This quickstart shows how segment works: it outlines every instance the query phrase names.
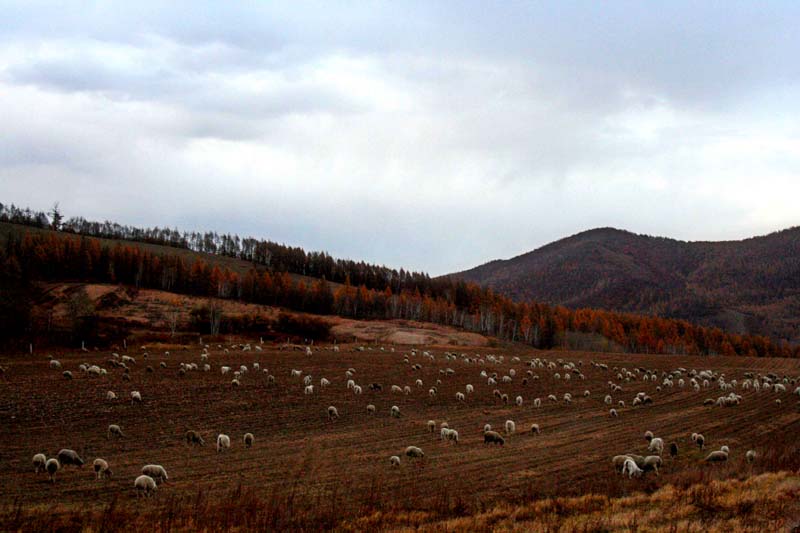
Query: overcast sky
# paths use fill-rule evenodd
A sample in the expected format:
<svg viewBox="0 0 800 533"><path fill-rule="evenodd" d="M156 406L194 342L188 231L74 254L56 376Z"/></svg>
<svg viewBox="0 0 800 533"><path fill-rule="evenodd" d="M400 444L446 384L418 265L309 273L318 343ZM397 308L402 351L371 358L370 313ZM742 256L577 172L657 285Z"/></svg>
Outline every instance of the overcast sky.
<svg viewBox="0 0 800 533"><path fill-rule="evenodd" d="M516 255L586 229L605 225L688 240L736 239L800 224L800 2L439 2L186 2L166 2L167 8L146 2L70 2L67 7L41 2L0 2L0 201L45 210L58 200L66 215L138 225L235 232L356 259L441 274Z"/></svg>

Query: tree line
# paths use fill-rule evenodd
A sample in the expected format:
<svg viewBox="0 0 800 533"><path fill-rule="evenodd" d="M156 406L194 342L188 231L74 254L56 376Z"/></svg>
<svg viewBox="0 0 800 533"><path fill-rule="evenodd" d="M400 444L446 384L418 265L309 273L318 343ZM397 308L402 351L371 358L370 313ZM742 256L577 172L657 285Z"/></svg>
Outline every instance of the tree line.
<svg viewBox="0 0 800 533"><path fill-rule="evenodd" d="M36 281L71 281L124 284L140 288L152 288L203 297L232 299L319 314L333 314L361 319L404 319L437 323L545 349L560 348L675 354L730 355L799 357L800 348L756 335L737 335L679 320L592 309L571 309L534 302L519 303L480 286L459 280L442 279L424 289L401 286L396 291L389 282L379 289L353 282L348 274L334 291L324 275L313 281L295 278L287 272L254 267L242 274L198 258L190 261L182 254L156 253L124 241L108 243L95 238L62 232L17 232L10 233L0 254L0 276L12 286L24 286Z"/></svg>
<svg viewBox="0 0 800 533"><path fill-rule="evenodd" d="M394 269L365 262L334 258L324 251L307 252L299 247L293 247L267 240L213 232L182 232L177 229L163 228L139 228L108 221L103 222L89 221L79 215L65 220L57 204L47 213L0 203L0 221L59 231L84 236L146 243L235 258L265 267L274 272L285 272L326 279L331 282L342 283L349 278L351 283L381 290L388 285L397 293L404 289L413 290L441 292L442 281L433 279L426 273Z"/></svg>

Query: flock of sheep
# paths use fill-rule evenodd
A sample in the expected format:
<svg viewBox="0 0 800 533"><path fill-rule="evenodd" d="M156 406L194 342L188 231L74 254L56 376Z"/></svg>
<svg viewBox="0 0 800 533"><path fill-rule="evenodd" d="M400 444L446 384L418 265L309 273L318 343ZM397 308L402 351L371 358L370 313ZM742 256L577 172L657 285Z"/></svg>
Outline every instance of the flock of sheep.
<svg viewBox="0 0 800 533"><path fill-rule="evenodd" d="M390 395L415 395L415 389L435 400L444 382L456 374L455 363L462 362L465 369L458 372L473 376L477 383L484 383L494 402L521 408L527 403L522 394L511 398L502 388L512 383L544 385L544 378L563 384L575 383L581 392L541 395L530 402L534 409L541 409L546 402L569 405L580 399L590 400L593 393L577 384L586 379L582 361L572 362L562 358L535 357L523 362L520 357L445 352L441 355L410 348L402 357L402 364L407 365L414 384L357 383L355 367L344 369L342 381L347 390L358 398L366 389L374 393L386 392ZM787 386L797 386L796 379L778 375L746 373L741 381L710 370L690 370L678 368L669 372L642 368L610 367L606 364L591 361L592 370L612 377L607 382L609 392L601 399L611 417L623 416L625 409L643 408L654 403L653 395L670 388L690 388L696 392L718 388L722 394L716 399L706 399L703 405L733 407L744 401L738 390L788 394ZM676 441L666 446L664 440L648 431L645 435L648 442L647 450L651 455L624 454L613 457L612 462L617 471L632 478L653 470L657 476L666 451L672 458L679 453ZM39 452L32 458L35 472L47 472L54 483L57 471L66 466L81 467L84 463L75 451L63 448L52 459ZM300 388L305 396L315 396L335 384L325 376L317 379L299 369L288 371L288 386ZM155 494L159 482L168 481L167 472L162 465L147 464L133 482L137 494L150 495ZM231 375L231 387L238 387L252 373L262 374L268 384L276 384L277 378L255 361L249 368L246 364L218 366L221 376ZM505 446L506 440L517 433L517 422L508 418L499 432L485 423L482 435L484 444ZM180 363L178 373L179 378L190 372L211 372L212 366L210 348L205 345L196 363ZM123 381L131 381L131 369L138 363L133 356L113 353L108 366L121 370ZM412 378L415 372L442 357L447 367L439 369L437 378L426 385L421 378ZM401 455L411 459L424 459L425 453L418 445L408 445L402 453L389 456L390 467L401 467ZM459 432L443 420L438 425L438 438L445 443L460 444ZM106 459L98 458L92 463L97 480L113 476ZM77 368L89 377L100 378L109 374L108 369L84 363ZM476 385L468 383L454 395L457 402L469 402L476 393ZM727 461L730 451L726 445L712 452L704 460L709 463ZM659 383L650 394L643 391L628 396L630 404L626 403L625 394L637 383ZM251 350L262 351L261 345L237 344L222 349L225 354ZM205 441L199 432L189 429L184 436L187 445L205 445ZM231 448L231 437L221 433L216 437L216 451L222 452ZM329 422L334 423L340 419L339 407L330 404L324 412ZM110 424L106 432L107 438L122 438L126 435L118 424ZM393 419L414 417L414 413L403 413L398 405L392 405L388 414ZM241 437L246 449L254 446L256 437L248 432ZM706 442L704 435L696 433L690 438L702 451ZM143 397L139 390L130 391L131 404L143 404ZM437 434L437 421L428 419L425 424L429 433ZM538 423L531 423L526 433L537 436L541 431ZM118 399L116 392L109 390L104 398L111 403ZM62 363L52 358L49 363L52 369L62 371ZM366 405L366 415L373 415L378 411L372 402ZM745 455L748 462L756 460L756 452L750 449ZM65 379L75 379L71 370L63 370ZM306 355L315 355L311 347L301 347ZM326 350L339 353L339 347L335 345ZM165 370L168 364L163 360L158 367ZM147 366L146 372L156 372L152 366ZM793 392L800 395L800 386ZM516 366L528 368L518 371Z"/></svg>

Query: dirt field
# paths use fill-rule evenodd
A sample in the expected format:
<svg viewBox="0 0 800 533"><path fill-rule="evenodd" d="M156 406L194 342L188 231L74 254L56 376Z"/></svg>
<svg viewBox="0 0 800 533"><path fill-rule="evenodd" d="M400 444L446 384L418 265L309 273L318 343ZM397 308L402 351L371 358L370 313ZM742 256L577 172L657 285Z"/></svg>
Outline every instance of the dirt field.
<svg viewBox="0 0 800 533"><path fill-rule="evenodd" d="M428 509L447 499L472 512L501 501L524 502L542 496L593 493L621 495L694 479L723 478L800 465L795 439L800 429L800 414L792 386L784 393L737 390L744 398L737 407L703 407L703 399L722 395L715 383L697 393L688 386L658 389L660 382L620 382L625 391L612 396L627 403L617 419L610 418L603 397L610 392L608 381L619 382L613 367L658 369L713 369L741 382L745 372L800 376L799 362L783 359L712 358L536 352L532 350L427 346L404 363L412 347L358 349L355 345L342 346L339 353L319 347L312 355L265 345L263 351L211 348L211 372L191 371L179 378L178 363L200 362L200 347L144 353L140 346L127 352L136 358L129 382L122 380L123 370L109 365L110 352L54 353L64 368L51 370L44 354L0 357L5 372L0 379L0 474L4 479L0 505L45 506L60 502L68 506L99 506L134 499L133 481L144 464L159 463L171 476L154 501L178 497L211 497L242 489L276 497L290 494L310 506L332 506L331 513L351 514L381 502L400 502L404 508ZM679 458L665 457L661 475L629 480L614 473L610 457L622 453L646 454L645 430L679 444ZM31 459L35 452L53 456L62 448L74 448L88 464L81 469L66 466L51 485L46 474L34 474ZM541 379L522 385L528 362L535 357L576 361L586 379L555 379L553 374L564 370L532 369ZM705 453L694 448L689 437L694 430L705 434L708 450L728 444L732 460L720 467L700 464ZM518 431L501 447L483 445L482 427L487 422L500 431L506 419L515 420ZM428 420L446 421L461 434L459 444L443 443L425 427ZM462 357L446 361L445 352L504 356L503 363L467 363ZM90 465L95 457L106 458L115 474L109 481L95 481ZM479 374L482 369L504 375L513 367L517 374L513 382L490 386ZM238 388L231 387L232 374L221 376L220 365L249 366ZM190 449L182 437L189 428L201 432L207 446ZM494 389L525 399L522 407L503 405L492 395ZM217 454L212 443L219 432L232 436L232 450ZM313 376L314 395L304 396L302 378L290 377L292 368ZM84 362L108 368L108 375L92 378L77 369ZM355 368L355 381L365 389L361 397L346 388L346 369ZM629 407L638 390L651 395L653 406ZM413 461L402 454L409 444L423 448L426 458ZM127 437L106 439L108 424L120 424ZM571 405L547 401L549 393L561 398L567 391L575 398ZM476 388L463 404L455 399L468 382ZM743 460L747 449L757 450L760 459L751 467ZM255 447L245 450L241 438L248 431L255 434ZM341 418L331 423L325 414L329 404L337 407ZM410 395L389 392L391 385L412 386ZM277 378L270 386L265 372L252 370L256 361ZM143 404L131 405L130 391L142 391ZM389 456L402 455L401 467L390 468ZM443 380L434 399L427 394L438 378ZM535 421L542 432L534 437L526 431ZM392 404L401 408L399 420L389 415ZM105 401L108 390L116 391L118 401ZM608 364L609 371L590 365L591 360ZM318 381L325 376L332 384L323 391ZM370 391L367 385L380 382L383 392ZM74 380L62 378L62 370L72 370ZM367 414L366 404L377 406L376 415ZM421 355L424 349L434 355L434 362ZM538 410L532 403L537 396L544 402ZM439 373L448 367L456 372L450 376Z"/></svg>

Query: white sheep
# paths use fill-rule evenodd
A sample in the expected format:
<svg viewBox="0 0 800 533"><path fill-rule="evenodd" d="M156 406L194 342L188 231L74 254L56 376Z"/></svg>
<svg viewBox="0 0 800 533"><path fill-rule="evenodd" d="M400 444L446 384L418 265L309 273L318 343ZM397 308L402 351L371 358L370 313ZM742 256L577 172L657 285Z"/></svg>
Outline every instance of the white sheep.
<svg viewBox="0 0 800 533"><path fill-rule="evenodd" d="M465 402L465 397L464 393L460 392L458 392L457 391L456 396L457 401Z"/></svg>
<svg viewBox="0 0 800 533"><path fill-rule="evenodd" d="M355 395L361 395L362 393L362 388L360 385L356 385L353 387L353 391Z"/></svg>
<svg viewBox="0 0 800 533"><path fill-rule="evenodd" d="M333 421L339 418L339 416L338 409L334 406L329 406L327 410L328 417L330 421Z"/></svg>
<svg viewBox="0 0 800 533"><path fill-rule="evenodd" d="M412 458L423 458L424 454L423 450L418 447L414 446L408 446L405 451L405 455Z"/></svg>
<svg viewBox="0 0 800 533"><path fill-rule="evenodd" d="M45 471L45 466L47 459L45 455L41 453L38 453L33 456L33 465L36 473Z"/></svg>
<svg viewBox="0 0 800 533"><path fill-rule="evenodd" d="M93 462L93 468L96 475L96 479L99 480L103 477L109 478L112 476L112 472L109 467L108 462L101 458L96 458Z"/></svg>
<svg viewBox="0 0 800 533"><path fill-rule="evenodd" d="M636 477L641 477L643 474L643 470L638 467L635 462L632 458L628 457L623 464L622 473L623 477L628 472L629 478Z"/></svg>
<svg viewBox="0 0 800 533"><path fill-rule="evenodd" d="M518 406L522 406L523 404L523 397L521 396L517 396L515 400L516 405Z"/></svg>
<svg viewBox="0 0 800 533"><path fill-rule="evenodd" d="M506 420L505 425L505 433L509 435L515 433L516 429L516 426L514 421L510 420Z"/></svg>
<svg viewBox="0 0 800 533"><path fill-rule="evenodd" d="M320 386L324 388L330 385L330 381L325 378L321 378L320 382Z"/></svg>
<svg viewBox="0 0 800 533"><path fill-rule="evenodd" d="M458 444L459 439L459 435L457 431L453 429L444 428L443 431L446 431L446 434L444 436L444 440L451 441L455 443L456 444Z"/></svg>
<svg viewBox="0 0 800 533"><path fill-rule="evenodd" d="M228 374L230 372L231 368L228 366L222 366L220 369L222 375Z"/></svg>
<svg viewBox="0 0 800 533"><path fill-rule="evenodd" d="M748 463L752 463L755 461L756 457L756 452L753 450L748 450L745 456Z"/></svg>
<svg viewBox="0 0 800 533"><path fill-rule="evenodd" d="M530 430L531 434L535 434L536 435L540 434L540 428L539 424L535 423L534 422L531 426Z"/></svg>
<svg viewBox="0 0 800 533"><path fill-rule="evenodd" d="M614 418L618 417L618 413L617 409L613 408L612 407L609 411L609 415Z"/></svg>
<svg viewBox="0 0 800 533"><path fill-rule="evenodd" d="M111 438L113 436L121 437L125 437L124 433L122 431L120 426L116 424L112 424L108 426L107 437L107 438Z"/></svg>
<svg viewBox="0 0 800 533"><path fill-rule="evenodd" d="M61 466L59 461L55 458L51 458L46 461L45 465L45 469L50 477L51 483L55 483L55 475Z"/></svg>
<svg viewBox="0 0 800 533"><path fill-rule="evenodd" d="M217 452L221 452L225 449L229 449L231 446L230 436L223 434L219 434L217 438Z"/></svg>
<svg viewBox="0 0 800 533"><path fill-rule="evenodd" d="M534 407L537 408L541 408L542 402L540 398L535 398L533 402Z"/></svg>
<svg viewBox="0 0 800 533"><path fill-rule="evenodd" d="M390 465L393 467L399 467L401 463L400 462L400 457L395 455L390 457Z"/></svg>
<svg viewBox="0 0 800 533"><path fill-rule="evenodd" d="M254 443L254 436L253 434L248 432L244 434L243 439L244 444L246 448L251 448Z"/></svg>
<svg viewBox="0 0 800 533"><path fill-rule="evenodd" d="M131 403L142 403L142 397L140 392L135 390L136 391L131 391L130 395L131 399Z"/></svg>
<svg viewBox="0 0 800 533"><path fill-rule="evenodd" d="M307 395L312 395L314 391L314 386L312 385L306 385L304 389L304 394Z"/></svg>
<svg viewBox="0 0 800 533"><path fill-rule="evenodd" d="M648 447L648 451L655 452L660 456L663 453L664 445L663 439L656 437L651 439Z"/></svg>
<svg viewBox="0 0 800 533"><path fill-rule="evenodd" d="M398 418L400 418L400 408L395 405L391 407L390 413L391 417Z"/></svg>
<svg viewBox="0 0 800 533"><path fill-rule="evenodd" d="M147 475L140 475L135 479L134 486L137 492L137 497L142 495L146 496L150 496L154 494L157 489L156 483L154 479Z"/></svg>
<svg viewBox="0 0 800 533"><path fill-rule="evenodd" d="M465 388L467 394L470 394L474 392L474 388L473 385L469 384L467 384Z"/></svg>
<svg viewBox="0 0 800 533"><path fill-rule="evenodd" d="M168 479L167 473L164 467L160 465L154 464L149 464L142 467L141 472L144 475L146 475L159 482L166 482Z"/></svg>
<svg viewBox="0 0 800 533"><path fill-rule="evenodd" d="M376 412L376 408L375 405L371 404L369 404L366 409L368 414L373 414Z"/></svg>
<svg viewBox="0 0 800 533"><path fill-rule="evenodd" d="M302 375L302 371L301 370L293 369L291 371L291 377L299 377Z"/></svg>

